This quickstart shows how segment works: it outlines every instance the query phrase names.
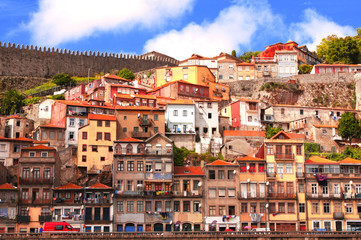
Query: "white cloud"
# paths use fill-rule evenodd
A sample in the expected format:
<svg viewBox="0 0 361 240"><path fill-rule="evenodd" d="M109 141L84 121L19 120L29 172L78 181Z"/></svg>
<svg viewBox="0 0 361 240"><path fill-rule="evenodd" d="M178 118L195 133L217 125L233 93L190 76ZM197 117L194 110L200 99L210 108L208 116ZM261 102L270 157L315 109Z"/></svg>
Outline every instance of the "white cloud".
<svg viewBox="0 0 361 240"><path fill-rule="evenodd" d="M194 53L206 56L213 56L217 55L221 52L226 52L230 53L233 49L238 51L241 45L246 46L250 44L254 41L255 33L260 30L266 35L283 34L284 25L280 17L272 13L270 7L266 1L257 1L257 3L250 4L243 1L238 1L231 6L221 11L216 19L212 22L204 22L201 24L190 23L180 31L172 30L147 41L144 47L144 51L158 51L181 60L189 57Z"/></svg>
<svg viewBox="0 0 361 240"><path fill-rule="evenodd" d="M352 36L356 35L356 32L354 28L350 26L342 26L327 18L319 14L315 11L311 9L306 9L304 13L304 21L297 23L292 23L290 26L290 36L292 36L292 39L301 44L306 44L310 50L316 50L316 46L320 43L322 39L330 35L335 34L339 37Z"/></svg>
<svg viewBox="0 0 361 240"><path fill-rule="evenodd" d="M78 40L84 37L92 36L95 33L111 31L127 31L135 27L146 28L151 28L158 27L167 23L170 19L174 19L179 17L186 12L192 10L193 0L133 0L129 1L121 0L105 0L101 1L97 0L40 0L38 12L34 13L30 22L27 26L32 35L33 40L36 44L55 45L65 42Z"/></svg>

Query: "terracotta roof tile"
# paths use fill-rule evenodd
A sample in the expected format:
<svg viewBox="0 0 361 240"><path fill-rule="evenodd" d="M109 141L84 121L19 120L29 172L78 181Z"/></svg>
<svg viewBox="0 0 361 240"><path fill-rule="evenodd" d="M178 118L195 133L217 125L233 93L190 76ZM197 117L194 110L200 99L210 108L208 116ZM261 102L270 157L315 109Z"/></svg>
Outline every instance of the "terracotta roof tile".
<svg viewBox="0 0 361 240"><path fill-rule="evenodd" d="M37 145L37 146L22 148L22 150L54 150L55 152L55 148L46 146L44 145Z"/></svg>
<svg viewBox="0 0 361 240"><path fill-rule="evenodd" d="M253 137L264 137L266 136L266 132L264 131L248 131L230 130L224 130L223 134L226 138L228 136L232 136Z"/></svg>
<svg viewBox="0 0 361 240"><path fill-rule="evenodd" d="M214 165L212 166L219 165L235 165L232 163L221 160L217 160L211 163L207 164L207 166L210 165Z"/></svg>
<svg viewBox="0 0 361 240"><path fill-rule="evenodd" d="M305 135L303 134L290 133L284 132L283 130L279 132L270 139L278 139L278 136L282 134L288 138L285 139L305 139Z"/></svg>
<svg viewBox="0 0 361 240"><path fill-rule="evenodd" d="M25 141L32 142L35 140L23 137L19 137L21 138L13 138L10 140L21 141Z"/></svg>
<svg viewBox="0 0 361 240"><path fill-rule="evenodd" d="M8 183L3 183L5 184L0 185L0 189L3 190L4 189L13 190L18 189L12 185Z"/></svg>
<svg viewBox="0 0 361 240"><path fill-rule="evenodd" d="M103 120L116 121L116 119L114 115L110 115L96 114L89 114L88 116L89 120Z"/></svg>
<svg viewBox="0 0 361 240"><path fill-rule="evenodd" d="M101 183L97 183L97 184L92 185L88 188L97 189L110 189L112 188L108 186Z"/></svg>
<svg viewBox="0 0 361 240"><path fill-rule="evenodd" d="M235 160L239 161L265 161L264 159L252 157L253 156L247 156L243 157L240 157Z"/></svg>
<svg viewBox="0 0 361 240"><path fill-rule="evenodd" d="M174 175L204 175L202 168L198 166L187 167L179 166L175 166L174 169Z"/></svg>
<svg viewBox="0 0 361 240"><path fill-rule="evenodd" d="M194 105L194 102L192 100L182 99L178 99L174 100L166 104L175 104L190 105Z"/></svg>
<svg viewBox="0 0 361 240"><path fill-rule="evenodd" d="M141 140L129 137L127 138L126 138L118 140L116 141L123 142L143 142Z"/></svg>
<svg viewBox="0 0 361 240"><path fill-rule="evenodd" d="M129 80L118 76L116 75L105 75L107 76L103 76L106 78L118 80L128 81L132 81L129 79Z"/></svg>
<svg viewBox="0 0 361 240"><path fill-rule="evenodd" d="M338 162L338 163L343 164L361 164L361 160L355 159L348 157L344 159Z"/></svg>
<svg viewBox="0 0 361 240"><path fill-rule="evenodd" d="M260 100L256 100L245 98L241 98L238 100L245 102L253 102L257 103L261 101Z"/></svg>
<svg viewBox="0 0 361 240"><path fill-rule="evenodd" d="M154 107L142 106L117 106L114 108L121 110L133 110L137 111L141 110L156 111L165 111L165 110Z"/></svg>
<svg viewBox="0 0 361 240"><path fill-rule="evenodd" d="M328 125L314 124L313 126L317 128L338 128L338 125Z"/></svg>
<svg viewBox="0 0 361 240"><path fill-rule="evenodd" d="M309 164L313 165L311 164L332 165L338 165L338 162L327 159L322 157L316 156L311 156L307 161L306 159L305 164Z"/></svg>
<svg viewBox="0 0 361 240"><path fill-rule="evenodd" d="M44 124L46 125L42 125L39 127L52 128L64 128L66 127L62 127L52 124Z"/></svg>
<svg viewBox="0 0 361 240"><path fill-rule="evenodd" d="M82 187L77 185L73 183L68 183L64 185L56 188L54 188L54 190L58 190L71 189L82 189Z"/></svg>
<svg viewBox="0 0 361 240"><path fill-rule="evenodd" d="M9 119L21 119L24 118L18 115L12 115L6 118Z"/></svg>

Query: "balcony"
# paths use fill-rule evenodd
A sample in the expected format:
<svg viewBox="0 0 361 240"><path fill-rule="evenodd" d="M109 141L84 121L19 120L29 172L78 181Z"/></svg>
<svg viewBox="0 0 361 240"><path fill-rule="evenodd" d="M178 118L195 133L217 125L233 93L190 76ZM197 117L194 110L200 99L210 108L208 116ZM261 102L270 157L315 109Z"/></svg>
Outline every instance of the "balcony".
<svg viewBox="0 0 361 240"><path fill-rule="evenodd" d="M131 134L133 138L147 138L151 137L151 132L132 132Z"/></svg>
<svg viewBox="0 0 361 240"><path fill-rule="evenodd" d="M334 212L333 214L333 218L336 220L343 220L344 218L344 213L342 212Z"/></svg>
<svg viewBox="0 0 361 240"><path fill-rule="evenodd" d="M288 199L292 200L297 199L297 197L296 193L268 193L267 195L267 199Z"/></svg>
<svg viewBox="0 0 361 240"><path fill-rule="evenodd" d="M203 190L194 190L192 191L174 191L173 194L175 197L202 197L203 193Z"/></svg>
<svg viewBox="0 0 361 240"><path fill-rule="evenodd" d="M39 218L39 222L51 222L52 220L52 215L40 215Z"/></svg>
<svg viewBox="0 0 361 240"><path fill-rule="evenodd" d="M81 198L77 197L79 198L72 199L56 198L52 200L53 204L65 205L80 204L82 203L82 198L80 197Z"/></svg>
<svg viewBox="0 0 361 240"><path fill-rule="evenodd" d="M181 134L179 135L184 134L188 134L193 135L197 134L193 131L179 131L174 130L170 131L164 133L167 135L176 134Z"/></svg>
<svg viewBox="0 0 361 240"><path fill-rule="evenodd" d="M110 204L112 203L112 199L110 198L88 198L84 200L84 203L87 204Z"/></svg>
<svg viewBox="0 0 361 240"><path fill-rule="evenodd" d="M304 178L305 176L303 172L296 172L296 177L299 178Z"/></svg>
<svg viewBox="0 0 361 240"><path fill-rule="evenodd" d="M19 177L19 183L22 184L37 184L42 185L44 184L51 185L53 184L53 180L50 178L25 178Z"/></svg>
<svg viewBox="0 0 361 240"><path fill-rule="evenodd" d="M152 119L148 119L138 118L139 124L141 126L148 126L148 127L152 125L153 124L153 120Z"/></svg>
<svg viewBox="0 0 361 240"><path fill-rule="evenodd" d="M255 192L239 192L238 195L238 199L265 199L266 196L264 192L263 193Z"/></svg>
<svg viewBox="0 0 361 240"><path fill-rule="evenodd" d="M164 198L173 197L173 192L163 191L144 191L144 197L148 197L152 198L157 197Z"/></svg>
<svg viewBox="0 0 361 240"><path fill-rule="evenodd" d="M73 222L82 221L84 220L83 215L79 215L81 214L77 215L68 215L70 216L64 215L66 216L62 215L56 215L53 217L53 221L58 221Z"/></svg>
<svg viewBox="0 0 361 240"><path fill-rule="evenodd" d="M276 172L268 172L266 173L267 177L268 178L275 178L276 176Z"/></svg>
<svg viewBox="0 0 361 240"><path fill-rule="evenodd" d="M341 199L342 194L335 194L331 193L327 194L319 193L318 194L312 193L314 194L310 193L306 193L306 198L309 199L331 199L329 200L333 199L338 200L336 199Z"/></svg>
<svg viewBox="0 0 361 240"><path fill-rule="evenodd" d="M14 198L4 198L6 199L1 199L0 205L1 204L8 203L12 204L12 203L16 204L14 203L18 203L18 199Z"/></svg>
<svg viewBox="0 0 361 240"><path fill-rule="evenodd" d="M342 195L344 199L361 199L361 193L347 192L343 192Z"/></svg>
<svg viewBox="0 0 361 240"><path fill-rule="evenodd" d="M294 154L280 153L276 153L274 154L275 160L294 160Z"/></svg>
<svg viewBox="0 0 361 240"><path fill-rule="evenodd" d="M26 223L30 222L30 216L17 215L17 222L22 223Z"/></svg>
<svg viewBox="0 0 361 240"><path fill-rule="evenodd" d="M118 191L117 195L124 197L129 196L129 197L140 196L144 196L144 191L142 190L138 190L140 191L126 191L120 192Z"/></svg>

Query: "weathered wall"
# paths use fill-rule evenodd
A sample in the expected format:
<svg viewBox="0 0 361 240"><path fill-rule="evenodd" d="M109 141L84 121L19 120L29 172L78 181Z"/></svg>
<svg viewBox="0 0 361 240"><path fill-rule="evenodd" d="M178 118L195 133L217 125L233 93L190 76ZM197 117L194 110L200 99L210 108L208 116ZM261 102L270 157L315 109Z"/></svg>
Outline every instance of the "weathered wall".
<svg viewBox="0 0 361 240"><path fill-rule="evenodd" d="M116 54L107 52L103 53L88 51L83 52L67 50L33 46L29 46L10 44L0 44L0 75L11 76L21 76L48 77L60 73L67 73L74 76L87 76L89 72L92 77L95 73L106 72L116 69L128 68L134 72L166 65L174 65L178 62L171 58L166 58L160 57L150 58L142 56Z"/></svg>

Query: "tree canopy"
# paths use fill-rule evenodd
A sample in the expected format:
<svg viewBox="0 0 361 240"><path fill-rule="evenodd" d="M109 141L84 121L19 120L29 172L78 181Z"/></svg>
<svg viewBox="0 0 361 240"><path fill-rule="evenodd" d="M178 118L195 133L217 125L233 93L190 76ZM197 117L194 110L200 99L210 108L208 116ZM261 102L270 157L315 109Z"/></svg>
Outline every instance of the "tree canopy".
<svg viewBox="0 0 361 240"><path fill-rule="evenodd" d="M135 76L133 72L130 70L126 68L123 68L123 69L119 71L118 76L123 78L128 79L134 80Z"/></svg>
<svg viewBox="0 0 361 240"><path fill-rule="evenodd" d="M335 35L331 35L326 38L323 38L319 45L317 47L317 55L328 63L337 63L352 64L356 64L361 62L361 36L358 35L353 37L348 36L343 38Z"/></svg>
<svg viewBox="0 0 361 240"><path fill-rule="evenodd" d="M24 103L23 104L24 97L22 94L17 91L13 89L11 89L6 92L5 93L3 97L0 101L1 101L0 110L0 114L3 115L10 115L20 111Z"/></svg>
<svg viewBox="0 0 361 240"><path fill-rule="evenodd" d="M268 125L266 128L266 138L269 139L271 138L279 132L283 130L281 127L272 127Z"/></svg>
<svg viewBox="0 0 361 240"><path fill-rule="evenodd" d="M69 75L64 73L59 73L61 74L54 75L52 79L53 83L57 84L56 85L65 87L66 86L75 86L76 84L76 80L72 79Z"/></svg>
<svg viewBox="0 0 361 240"><path fill-rule="evenodd" d="M309 74L312 70L313 66L312 65L302 64L303 65L299 65L299 74Z"/></svg>
<svg viewBox="0 0 361 240"><path fill-rule="evenodd" d="M250 61L252 59L252 55L253 56L257 57L261 52L262 51L247 51L249 52L245 52L240 56L239 57L240 59L244 61Z"/></svg>
<svg viewBox="0 0 361 240"><path fill-rule="evenodd" d="M358 138L361 136L361 132L360 123L356 118L354 113L349 112L345 112L345 113L341 115L341 118L339 122L338 129L338 134L344 139L349 141L350 145L353 138Z"/></svg>
<svg viewBox="0 0 361 240"><path fill-rule="evenodd" d="M230 54L234 57L236 57L236 50L232 50L232 54Z"/></svg>

